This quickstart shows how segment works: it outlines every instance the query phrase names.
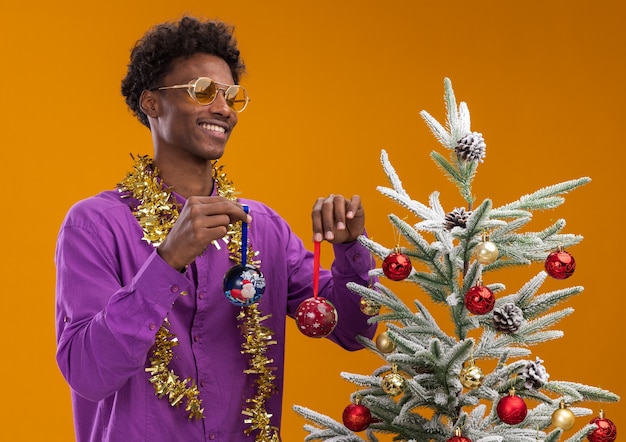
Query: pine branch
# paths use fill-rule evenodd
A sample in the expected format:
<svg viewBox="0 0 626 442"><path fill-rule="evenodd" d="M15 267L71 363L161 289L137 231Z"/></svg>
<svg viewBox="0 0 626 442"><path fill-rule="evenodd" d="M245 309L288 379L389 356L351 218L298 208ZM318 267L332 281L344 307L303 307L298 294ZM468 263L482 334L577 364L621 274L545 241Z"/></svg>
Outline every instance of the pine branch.
<svg viewBox="0 0 626 442"><path fill-rule="evenodd" d="M511 209L493 208L490 215L492 219L503 219L512 218L529 217L533 214L530 211L518 209Z"/></svg>
<svg viewBox="0 0 626 442"><path fill-rule="evenodd" d="M377 189L381 194L395 201L396 203L410 211L420 218L425 220L429 220L435 218L436 214L429 208L423 204L405 197L394 190L386 187L379 186Z"/></svg>
<svg viewBox="0 0 626 442"><path fill-rule="evenodd" d="M555 196L566 193L591 181L590 177L583 177L578 179L572 180L549 186L540 189L531 194L524 195L515 201L497 208L501 210L540 210L551 209L557 207L564 202L564 198Z"/></svg>
<svg viewBox="0 0 626 442"><path fill-rule="evenodd" d="M559 428L557 428L548 434L546 438L545 437L545 442L554 442L558 441L563 432L563 430Z"/></svg>
<svg viewBox="0 0 626 442"><path fill-rule="evenodd" d="M508 354L511 357L524 357L530 354L530 350L524 348L520 348L510 345L517 343L517 341L509 335L497 335L492 331L485 330L474 352L474 357L486 359L497 359L504 353Z"/></svg>
<svg viewBox="0 0 626 442"><path fill-rule="evenodd" d="M545 329L557 323L562 319L574 312L574 308L564 308L564 309L544 315L544 316L530 320L525 321L520 327L516 333L517 337L526 340L530 340L533 334L540 333Z"/></svg>
<svg viewBox="0 0 626 442"><path fill-rule="evenodd" d="M536 317L538 315L551 309L575 295L582 293L584 288L580 286L576 286L555 291L538 296L534 298L532 304L520 305L525 317L530 318Z"/></svg>
<svg viewBox="0 0 626 442"><path fill-rule="evenodd" d="M472 212L467 221L465 229L465 234L461 241L461 246L465 251L463 258L464 263L469 263L471 257L472 249L471 245L474 240L476 244L477 242L476 238L482 237L482 233L485 229L485 225L489 218L489 213L492 205L491 200L486 199Z"/></svg>
<svg viewBox="0 0 626 442"><path fill-rule="evenodd" d="M565 441L566 442L582 442L586 439L590 432L591 432L597 429L599 427L595 424L587 424L587 425L578 431L572 436Z"/></svg>
<svg viewBox="0 0 626 442"><path fill-rule="evenodd" d="M478 165L478 161L474 161L468 162L458 159L459 167L460 172L462 177L462 181L460 182L458 187L461 195L471 209L472 205L473 207L474 197L472 194L472 190L471 186L477 170Z"/></svg>
<svg viewBox="0 0 626 442"><path fill-rule="evenodd" d="M460 138L459 134L461 125L460 121L460 117L454 92L449 78L444 78L444 99L446 107L447 122L452 138L455 142Z"/></svg>
<svg viewBox="0 0 626 442"><path fill-rule="evenodd" d="M347 282L346 287L351 291L366 299L374 301L389 308L394 314L399 314L408 319L414 316L413 312L388 288L378 282L374 284L375 289L352 282Z"/></svg>
<svg viewBox="0 0 626 442"><path fill-rule="evenodd" d="M397 173L393 167L389 159L387 152L383 149L381 152L381 158L380 158L384 171L388 178L393 188L398 196L404 199L410 200L408 193L404 189L402 183Z"/></svg>
<svg viewBox="0 0 626 442"><path fill-rule="evenodd" d="M323 440L330 441L330 440L350 442L360 442L364 441L341 424L334 420L314 411L302 406L294 405L293 410L304 417L304 418L317 424L331 431L331 433L324 430L314 429L314 427L309 427L308 431L311 433L306 440ZM340 435L344 437L338 439L329 436Z"/></svg>
<svg viewBox="0 0 626 442"><path fill-rule="evenodd" d="M345 379L352 383L361 387L368 387L372 388L375 387L380 388L380 379L376 376L372 376L362 375L344 372L340 372L340 376ZM389 371L391 368L387 366L385 371Z"/></svg>
<svg viewBox="0 0 626 442"><path fill-rule="evenodd" d="M426 111L422 110L420 114L424 120L427 126L431 131L439 143L443 146L449 149L454 149L456 142L452 137L450 133L433 117Z"/></svg>
<svg viewBox="0 0 626 442"><path fill-rule="evenodd" d="M557 393L571 399L578 398L577 401L614 402L621 400L619 396L609 391L595 387L573 382L559 381L551 381L542 386L543 389Z"/></svg>
<svg viewBox="0 0 626 442"><path fill-rule="evenodd" d="M415 282L437 303L445 303L450 290L449 283L447 280L431 273L423 272L416 272L411 276L411 280Z"/></svg>
<svg viewBox="0 0 626 442"><path fill-rule="evenodd" d="M412 226L395 215L391 214L389 218L392 223L396 228L405 238L413 248L402 251L428 264L434 270L439 270L436 264L437 249L433 247L417 232L412 227Z"/></svg>
<svg viewBox="0 0 626 442"><path fill-rule="evenodd" d="M529 281L523 285L523 287L519 290L517 294L512 297L512 301L522 309L529 308L533 300L532 299L545 281L548 275L543 271L539 273ZM502 302L508 302L508 298L507 300L502 300Z"/></svg>
<svg viewBox="0 0 626 442"><path fill-rule="evenodd" d="M387 332L389 337L400 350L398 353L408 354L407 358L411 358L406 364L414 363L416 364L419 362L415 359L415 355L421 352L427 351L426 344L411 338L405 334L404 329L397 328L391 323L389 322ZM396 360L387 358L387 362L397 362Z"/></svg>
<svg viewBox="0 0 626 442"><path fill-rule="evenodd" d="M447 176L450 181L458 187L462 186L463 181L464 179L460 170L451 163L442 155L435 151L431 151L430 155L432 159L435 163L438 168Z"/></svg>

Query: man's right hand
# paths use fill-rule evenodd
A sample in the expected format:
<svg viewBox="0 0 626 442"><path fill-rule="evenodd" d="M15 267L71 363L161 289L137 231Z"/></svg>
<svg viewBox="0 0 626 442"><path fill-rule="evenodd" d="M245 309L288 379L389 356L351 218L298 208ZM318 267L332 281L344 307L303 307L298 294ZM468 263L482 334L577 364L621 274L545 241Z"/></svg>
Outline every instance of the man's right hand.
<svg viewBox="0 0 626 442"><path fill-rule="evenodd" d="M158 248L157 251L162 258L175 269L181 271L206 249L211 242L227 235L228 225L239 221L250 222L252 218L243 209L241 204L219 196L193 196L188 199L179 216L166 238Z"/></svg>

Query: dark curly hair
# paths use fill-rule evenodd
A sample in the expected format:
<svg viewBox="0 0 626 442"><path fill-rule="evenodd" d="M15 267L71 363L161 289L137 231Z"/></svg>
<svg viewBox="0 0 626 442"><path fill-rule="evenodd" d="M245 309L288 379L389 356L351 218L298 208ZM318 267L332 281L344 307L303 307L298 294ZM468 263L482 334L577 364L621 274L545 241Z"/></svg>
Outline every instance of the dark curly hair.
<svg viewBox="0 0 626 442"><path fill-rule="evenodd" d="M121 84L121 91L129 108L142 124L149 128L148 118L139 107L139 99L142 92L157 87L164 76L168 74L175 59L189 57L197 53L205 53L218 56L228 64L236 85L245 70L245 65L240 55L236 40L233 35L234 28L222 22L216 21L204 21L191 17L186 16L177 22L167 22L156 26L147 32L135 45L131 52L127 73Z"/></svg>

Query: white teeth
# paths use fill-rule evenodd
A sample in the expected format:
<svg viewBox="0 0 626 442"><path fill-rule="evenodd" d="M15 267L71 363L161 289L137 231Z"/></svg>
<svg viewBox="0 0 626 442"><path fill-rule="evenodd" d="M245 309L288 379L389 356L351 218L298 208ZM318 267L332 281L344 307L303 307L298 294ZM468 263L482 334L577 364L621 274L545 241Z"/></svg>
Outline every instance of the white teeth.
<svg viewBox="0 0 626 442"><path fill-rule="evenodd" d="M220 132L221 133L225 133L225 129L223 127L211 124L203 124L200 126L207 130L212 131Z"/></svg>

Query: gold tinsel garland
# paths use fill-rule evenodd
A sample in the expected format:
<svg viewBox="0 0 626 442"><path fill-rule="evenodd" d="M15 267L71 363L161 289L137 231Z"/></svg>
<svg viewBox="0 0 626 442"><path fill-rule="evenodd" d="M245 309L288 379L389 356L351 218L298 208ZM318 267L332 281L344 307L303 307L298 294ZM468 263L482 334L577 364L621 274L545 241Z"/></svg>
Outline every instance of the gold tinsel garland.
<svg viewBox="0 0 626 442"><path fill-rule="evenodd" d="M244 433L249 434L258 430L255 440L259 442L276 442L280 440L277 428L270 425L271 414L267 413L265 406L266 400L276 391L274 369L268 365L274 361L266 356L267 347L276 343L273 339L273 332L261 323L272 315L262 316L256 303L243 308L238 318L241 322L240 326L244 339L241 353L249 355L249 368L243 373L257 375L256 383L257 389L255 396L247 400L249 406L241 412L248 417L243 421L251 426ZM171 196L171 190L164 187L158 178L158 170L152 163L152 159L147 156L137 156L133 168L118 185L118 189L126 197L133 197L141 203L132 210L143 231L143 239L155 247L161 244L179 216L180 207ZM159 399L166 396L171 406L178 406L185 400L189 418L199 419L204 417L204 411L197 386L191 378L182 379L168 368L174 354L172 348L178 344L177 338L169 329L167 317L156 334L154 347L150 360L150 366L145 370L151 375L150 380ZM242 230L241 223L228 225L228 234L223 240L227 243L230 259L236 263L241 265ZM237 201L235 187L222 170L223 166L217 167L214 163L213 176L219 196ZM260 263L255 259L259 252L247 253L247 263L256 266ZM218 242L213 243L219 249Z"/></svg>

